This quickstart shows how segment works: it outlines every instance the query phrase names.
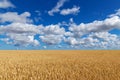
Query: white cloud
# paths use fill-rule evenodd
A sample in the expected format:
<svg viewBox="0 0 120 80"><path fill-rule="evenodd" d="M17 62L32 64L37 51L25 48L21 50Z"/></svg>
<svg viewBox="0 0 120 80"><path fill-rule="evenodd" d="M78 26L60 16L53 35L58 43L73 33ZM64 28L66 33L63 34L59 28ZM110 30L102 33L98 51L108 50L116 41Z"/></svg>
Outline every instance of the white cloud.
<svg viewBox="0 0 120 80"><path fill-rule="evenodd" d="M68 44L73 46L78 45L79 45L79 42L75 39L77 38L71 37L67 37L69 38L64 38L64 41Z"/></svg>
<svg viewBox="0 0 120 80"><path fill-rule="evenodd" d="M18 23L13 23L11 24L10 24L6 26L1 26L0 29L0 34L5 36L8 37L6 39L2 39L2 41L6 41L4 42L9 43L16 45L22 45L26 46L31 44L32 45L37 46L35 45L39 45L39 44L38 40L34 39L34 37L35 35L40 33L40 29L39 31L40 27L38 26L32 25L32 24ZM6 40L7 39L7 42Z"/></svg>
<svg viewBox="0 0 120 80"><path fill-rule="evenodd" d="M8 12L6 13L0 13L0 21L1 23L10 22L12 23L13 22L26 23L31 23L32 21L29 17L32 15L28 12L25 12L19 15L17 12Z"/></svg>
<svg viewBox="0 0 120 80"><path fill-rule="evenodd" d="M58 44L62 41L63 35L55 35L49 34L51 35L47 34L49 35L40 36L40 39L45 43L49 45L53 45Z"/></svg>
<svg viewBox="0 0 120 80"><path fill-rule="evenodd" d="M12 44L13 44L17 46L26 46L30 45L37 46L39 45L39 41L35 39L34 40L34 36L26 35L21 34L23 35L20 34L9 34L11 35L7 35L9 36L12 41L13 39Z"/></svg>
<svg viewBox="0 0 120 80"><path fill-rule="evenodd" d="M119 43L120 37L115 34L113 34L106 32L94 32L96 33L92 33L87 36L88 37L81 38L69 37L64 39L65 42L74 47L77 46L79 46L81 48L85 48L100 49L108 49L119 48L120 46L120 41Z"/></svg>
<svg viewBox="0 0 120 80"><path fill-rule="evenodd" d="M13 23L11 24L10 24L6 26L1 26L0 28L0 32L3 33L7 33L20 34L27 34L25 33L34 34L39 33L38 27L34 25L30 24L18 23Z"/></svg>
<svg viewBox="0 0 120 80"><path fill-rule="evenodd" d="M64 23L57 24L55 25L53 24L45 26L44 25L40 25L28 24L32 21L30 18L30 14L29 12L25 12L21 14L19 14L15 12L8 12L6 13L2 13L0 16L0 23L3 23L10 22L9 24L3 25L0 26L0 35L2 35L6 38L1 38L0 40L6 42L6 44L12 44L16 46L21 46L19 45L25 46L32 45L36 46L40 45L40 42L42 42L46 44L46 46L49 45L60 45L61 42L64 41L63 43L68 44L73 47L76 48L76 46L80 48L87 48L102 49L106 48L107 49L120 48L120 36L116 35L118 34L113 34L109 33L111 30L116 29L120 29L120 17L118 14L118 12L114 13L117 15L112 15L112 16L100 21L96 20L92 22L88 23L81 23L77 25L73 20L73 18L70 19L70 23L62 22ZM69 29L66 32L65 27L62 27L63 25L67 25ZM38 37L39 37L40 41L35 37L38 34L37 38ZM44 46L43 44L43 48L46 48Z"/></svg>
<svg viewBox="0 0 120 80"><path fill-rule="evenodd" d="M51 16L55 15L53 14L59 12L61 7L62 7L67 0L59 0L59 2L57 2L57 4L52 10L48 11L48 14Z"/></svg>
<svg viewBox="0 0 120 80"><path fill-rule="evenodd" d="M118 16L120 16L120 9L116 10L116 13L109 15L109 17Z"/></svg>
<svg viewBox="0 0 120 80"><path fill-rule="evenodd" d="M45 29L41 30L43 31L43 35L41 36L40 37L41 40L45 43L51 45L55 44L59 44L63 39L65 31L65 29L64 28L60 28L60 26L58 25L49 25L43 28Z"/></svg>
<svg viewBox="0 0 120 80"><path fill-rule="evenodd" d="M65 29L64 28L60 28L60 26L58 25L47 25L49 26L45 26L45 28L43 30L44 34L50 34L59 35L63 35L65 33Z"/></svg>
<svg viewBox="0 0 120 80"><path fill-rule="evenodd" d="M98 46L96 47L103 48L107 48L105 49L112 48L110 49L115 48L119 48L120 46L119 47L120 44L119 39L120 41L120 37L118 35L109 33L110 32L100 32L96 33L93 33L89 35L89 37L95 39L99 40L99 42L98 43L94 43L95 47Z"/></svg>
<svg viewBox="0 0 120 80"><path fill-rule="evenodd" d="M8 37L6 38L0 39L5 42L7 43L5 44L9 44L17 46L26 46L30 45L37 46L39 45L39 41L33 38L35 37L31 35L27 35L23 34L25 35L21 34L16 34L10 33L6 35Z"/></svg>
<svg viewBox="0 0 120 80"><path fill-rule="evenodd" d="M63 10L59 9L64 5L64 3L69 0L59 0L59 2L57 2L57 4L54 8L49 11L48 10L48 14L51 16L54 16L54 13L60 13L62 15L67 15L71 14L75 15L79 13L80 11L80 7L74 6L74 7L70 9L71 8L65 9L61 9Z"/></svg>
<svg viewBox="0 0 120 80"><path fill-rule="evenodd" d="M0 3L0 8L5 8L3 9L7 8L11 8L9 7L14 8L15 6L8 0L1 0Z"/></svg>
<svg viewBox="0 0 120 80"><path fill-rule="evenodd" d="M75 15L79 13L80 11L80 7L78 7L74 6L74 7L70 9L68 8L69 9L64 9L60 11L60 14L63 15L67 15L71 14Z"/></svg>
<svg viewBox="0 0 120 80"><path fill-rule="evenodd" d="M112 16L114 17L106 18L105 20L101 21L94 21L90 23L85 23L87 24L83 23L82 23L78 25L77 25L74 23L70 24L69 30L71 31L74 37L80 37L86 34L88 34L92 32L100 32L109 31L116 28L119 29L120 29L120 17L116 16Z"/></svg>
<svg viewBox="0 0 120 80"><path fill-rule="evenodd" d="M7 41L4 39L1 40L7 42L5 43L10 43L16 45L21 45L25 46L30 45L35 45L33 46L39 45L39 44L38 40L34 39L34 37L37 33L38 34L40 35L40 39L43 40L41 41L49 45L58 44L62 41L64 36L65 30L64 28L60 28L60 26L58 25L50 25L46 26L38 25L38 26L30 24L24 23L13 23L5 26L1 26L0 29L0 34L5 36L7 37Z"/></svg>
<svg viewBox="0 0 120 80"><path fill-rule="evenodd" d="M112 34L108 32L114 29L116 29L120 30L120 17L116 15L118 15L119 14L112 16L107 18L104 20L98 21L96 20L90 23L82 23L78 25L75 23L74 23L73 19L70 19L70 24L69 31L65 33L66 38L64 38L64 41L70 45L73 46L79 46L79 48L90 48L94 49L92 48L96 49L94 48L100 49L100 48L104 49L104 48L108 49L112 49L114 48L119 49L120 45L119 47L120 44L119 39L120 41L120 36L116 35L118 34Z"/></svg>

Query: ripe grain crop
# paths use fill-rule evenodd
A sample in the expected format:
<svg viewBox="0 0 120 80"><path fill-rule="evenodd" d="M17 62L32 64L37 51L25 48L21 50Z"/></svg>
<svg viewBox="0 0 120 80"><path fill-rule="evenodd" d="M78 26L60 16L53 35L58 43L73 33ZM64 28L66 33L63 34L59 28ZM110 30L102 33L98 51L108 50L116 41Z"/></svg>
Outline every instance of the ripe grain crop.
<svg viewBox="0 0 120 80"><path fill-rule="evenodd" d="M0 51L0 80L120 80L120 51L108 50L93 50L95 51L90 50L86 51L84 50L78 51L80 50L71 50L67 51L61 50L48 50L44 51L40 50L41 51L34 50L26 51L18 50L14 51L9 51L5 50L7 51Z"/></svg>

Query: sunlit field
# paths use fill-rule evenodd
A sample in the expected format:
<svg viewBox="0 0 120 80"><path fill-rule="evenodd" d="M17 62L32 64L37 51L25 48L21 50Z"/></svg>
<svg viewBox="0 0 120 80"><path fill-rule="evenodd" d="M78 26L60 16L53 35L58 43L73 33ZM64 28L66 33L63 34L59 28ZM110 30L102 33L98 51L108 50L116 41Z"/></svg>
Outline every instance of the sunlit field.
<svg viewBox="0 0 120 80"><path fill-rule="evenodd" d="M120 80L120 51L110 51L112 50L104 51L98 50L92 51L88 50L88 51L77 51L72 50L68 51L58 51L60 50L53 51L55 50L48 51L50 50L44 51L31 51L33 50L27 51L21 51L18 50L14 51L0 51L0 80Z"/></svg>

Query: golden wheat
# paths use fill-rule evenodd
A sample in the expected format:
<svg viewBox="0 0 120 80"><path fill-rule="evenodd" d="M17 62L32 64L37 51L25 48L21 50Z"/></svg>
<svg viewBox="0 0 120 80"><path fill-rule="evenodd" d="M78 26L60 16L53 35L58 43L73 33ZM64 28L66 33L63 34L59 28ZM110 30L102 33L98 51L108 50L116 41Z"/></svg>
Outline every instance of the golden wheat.
<svg viewBox="0 0 120 80"><path fill-rule="evenodd" d="M93 51L73 51L56 51L34 51L30 50L32 51L0 51L0 80L120 80L120 51L114 51L110 50L106 51L99 50Z"/></svg>

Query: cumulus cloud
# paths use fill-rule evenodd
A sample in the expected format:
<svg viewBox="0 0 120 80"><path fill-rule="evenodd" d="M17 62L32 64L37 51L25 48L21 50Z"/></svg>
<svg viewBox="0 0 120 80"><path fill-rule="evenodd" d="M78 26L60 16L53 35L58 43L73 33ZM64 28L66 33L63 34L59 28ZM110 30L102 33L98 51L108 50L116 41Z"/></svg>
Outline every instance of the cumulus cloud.
<svg viewBox="0 0 120 80"><path fill-rule="evenodd" d="M45 26L43 30L41 30L45 33L43 34L50 34L59 35L63 35L65 32L65 30L62 26L62 29L59 25L55 24L57 25L51 25Z"/></svg>
<svg viewBox="0 0 120 80"><path fill-rule="evenodd" d="M10 34L6 36L10 36L8 37L12 40L12 44L14 44L16 46L26 46L30 45L37 46L39 45L39 41L35 39L34 40L34 36L26 35L22 35L24 34L20 35L22 34Z"/></svg>
<svg viewBox="0 0 120 80"><path fill-rule="evenodd" d="M70 24L69 30L71 31L74 37L80 37L86 34L88 34L92 32L100 32L109 31L116 28L116 29L120 29L120 17L116 16L112 16L114 17L106 18L105 20L101 21L97 21L97 20L90 23L85 23L87 24L83 23L82 23L78 25L74 23Z"/></svg>
<svg viewBox="0 0 120 80"><path fill-rule="evenodd" d="M52 35L47 34L49 35L40 36L40 39L45 43L49 45L53 45L58 44L62 41L63 35L54 35L50 34Z"/></svg>
<svg viewBox="0 0 120 80"><path fill-rule="evenodd" d="M69 9L70 8L61 10L60 14L63 15L67 15L71 14L75 15L79 13L80 11L80 7L74 6L73 8Z"/></svg>
<svg viewBox="0 0 120 80"><path fill-rule="evenodd" d="M59 44L63 39L65 31L65 29L60 27L60 26L56 24L57 25L47 25L49 26L38 25L38 26L30 24L24 23L11 23L13 24L9 24L5 26L1 26L0 29L0 35L3 35L7 37L8 38L2 39L1 40L7 43L12 44L19 46L21 45L23 46L32 45L36 46L40 44L38 40L33 38L35 37L34 36L37 34L41 35L40 36L39 38L46 44L50 45Z"/></svg>
<svg viewBox="0 0 120 80"><path fill-rule="evenodd" d="M67 37L69 38L64 38L64 41L68 44L73 46L78 45L79 45L79 42L75 39L77 38L71 37Z"/></svg>
<svg viewBox="0 0 120 80"><path fill-rule="evenodd" d="M0 35L4 36L4 38L0 38L0 40L6 42L6 44L11 44L17 46L29 46L27 45L39 46L41 41L42 42L46 45L45 47L43 44L43 48L47 48L46 46L49 45L59 45L62 43L67 44L75 48L76 48L76 46L80 48L85 48L103 49L107 49L120 48L120 36L116 34L111 34L110 31L114 29L119 29L120 31L120 16L119 14L120 10L116 10L118 11L115 13L103 20L96 20L92 22L88 23L84 23L76 24L73 19L74 18L71 18L69 23L64 22L56 24L46 25L47 26L42 25L38 25L32 24L32 20L30 19L31 15L29 12L25 12L21 14L16 13L18 12L13 12L1 13L0 16L0 23L6 23L8 22L10 24L0 25ZM61 12L62 15L75 14L77 14L79 11L80 7L74 7L70 9L63 9ZM60 13L60 6L61 8L66 1L67 0L60 0L57 4L57 5L50 13L52 16L55 12L59 11ZM64 25L68 26L68 30L67 31L65 27L63 27ZM38 35L37 38L34 36ZM59 48L62 46L58 46ZM39 41L38 39L39 37Z"/></svg>
<svg viewBox="0 0 120 80"><path fill-rule="evenodd" d="M69 37L64 39L64 41L70 45L76 47L74 46L78 46L82 48L86 48L99 49L106 49L119 48L120 46L119 47L120 44L119 39L120 41L120 37L118 35L109 33L107 32L94 32L96 33L92 33L87 36L88 37L81 38Z"/></svg>
<svg viewBox="0 0 120 80"><path fill-rule="evenodd" d="M24 23L31 23L32 21L29 17L32 15L28 12L25 12L21 14L19 14L16 12L7 12L5 13L0 13L0 23L11 22L11 23L15 22Z"/></svg>
<svg viewBox="0 0 120 80"><path fill-rule="evenodd" d="M109 33L110 32L95 32L97 33L93 33L89 35L86 39L90 38L94 40L96 40L96 42L93 42L89 41L90 44L92 43L94 45L92 45L87 44L87 46L91 47L92 46L95 48L107 48L105 49L112 48L110 49L115 48L119 48L120 46L119 47L120 44L119 39L120 41L120 37L118 35Z"/></svg>
<svg viewBox="0 0 120 80"><path fill-rule="evenodd" d="M5 26L1 26L0 29L0 34L6 36L7 38L1 40L4 41L7 43L10 43L16 45L22 45L26 46L30 44L35 45L33 46L39 45L39 44L38 40L34 39L34 36L39 33L40 33L40 29L39 31L40 28L37 26L31 24L17 23L13 23Z"/></svg>
<svg viewBox="0 0 120 80"><path fill-rule="evenodd" d="M62 7L67 0L59 0L57 3L57 4L54 8L49 11L48 12L49 15L53 16L55 12L56 13L59 12L61 7Z"/></svg>
<svg viewBox="0 0 120 80"><path fill-rule="evenodd" d="M104 20L99 21L97 20L94 21L90 23L82 23L78 25L75 23L74 22L72 18L70 19L70 23L69 32L68 30L65 34L66 38L65 36L64 41L68 44L72 46L79 46L79 48L96 48L101 49L99 48L106 49L104 48L108 49L119 48L120 46L119 46L120 44L119 39L120 41L120 36L116 34L113 34L109 33L111 30L116 29L120 30L120 17L119 17L118 12L114 14L118 14L117 15L114 15L110 17L108 17Z"/></svg>
<svg viewBox="0 0 120 80"><path fill-rule="evenodd" d="M11 8L9 7L14 8L15 6L8 0L1 0L0 3L0 8L6 9L4 8Z"/></svg>
<svg viewBox="0 0 120 80"><path fill-rule="evenodd" d="M41 36L40 37L41 40L47 44L52 45L60 43L63 39L65 31L65 29L64 28L60 28L60 26L58 25L51 25L44 27L45 28L41 31L43 31L43 35Z"/></svg>
<svg viewBox="0 0 120 80"><path fill-rule="evenodd" d="M20 34L27 34L25 33L34 34L39 33L39 31L36 26L31 24L17 23L13 23L5 26L1 26L0 28L0 32L3 33L7 33Z"/></svg>

